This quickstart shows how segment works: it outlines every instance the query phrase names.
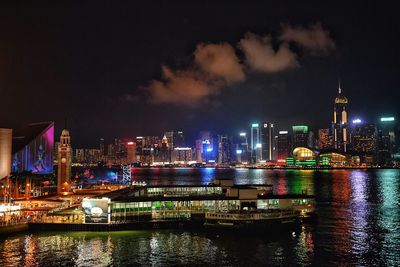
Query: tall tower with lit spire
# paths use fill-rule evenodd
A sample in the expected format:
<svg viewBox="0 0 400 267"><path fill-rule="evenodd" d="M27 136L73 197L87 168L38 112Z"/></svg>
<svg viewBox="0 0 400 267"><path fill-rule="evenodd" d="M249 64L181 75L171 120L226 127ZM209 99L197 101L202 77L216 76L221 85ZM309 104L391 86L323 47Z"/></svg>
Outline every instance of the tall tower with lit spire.
<svg viewBox="0 0 400 267"><path fill-rule="evenodd" d="M70 190L71 165L71 161L72 151L70 141L70 135L68 129L63 129L60 139L60 142L58 146L58 151L57 155L58 163L57 186L57 193L60 194L71 191Z"/></svg>
<svg viewBox="0 0 400 267"><path fill-rule="evenodd" d="M334 107L333 121L332 125L333 127L334 141L335 150L336 149L343 152L347 152L348 146L348 133L347 129L348 125L347 107L348 103L348 99L342 94L342 91L339 80L338 92L338 96L335 98Z"/></svg>

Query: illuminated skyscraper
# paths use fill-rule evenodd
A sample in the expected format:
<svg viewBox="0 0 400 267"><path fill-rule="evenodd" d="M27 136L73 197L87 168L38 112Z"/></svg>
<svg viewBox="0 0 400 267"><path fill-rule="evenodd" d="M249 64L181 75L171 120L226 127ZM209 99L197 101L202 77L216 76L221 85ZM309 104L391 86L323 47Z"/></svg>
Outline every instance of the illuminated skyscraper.
<svg viewBox="0 0 400 267"><path fill-rule="evenodd" d="M274 142L274 135L275 137L274 130L274 126L276 126L272 123L263 123L261 130L261 134L262 154L262 160L264 160L269 161L274 160L273 155L275 145Z"/></svg>
<svg viewBox="0 0 400 267"><path fill-rule="evenodd" d="M342 95L342 91L339 83L338 91L339 95L335 99L334 106L333 123L334 147L336 149L345 152L347 152L348 141L348 137L347 126L348 128L347 111L348 99Z"/></svg>
<svg viewBox="0 0 400 267"><path fill-rule="evenodd" d="M261 161L262 157L262 148L259 124L257 123L253 123L251 126L251 149L250 147L251 153L251 159L253 163L255 163Z"/></svg>
<svg viewBox="0 0 400 267"><path fill-rule="evenodd" d="M100 155L100 159L103 160L104 160L105 154L105 149L104 138L100 138L99 143Z"/></svg>
<svg viewBox="0 0 400 267"><path fill-rule="evenodd" d="M219 135L218 138L218 163L221 164L230 164L232 160L232 159L231 150L232 152L231 145L231 141L229 137L225 135Z"/></svg>
<svg viewBox="0 0 400 267"><path fill-rule="evenodd" d="M171 131L173 130L166 132L165 135L167 138L169 146L169 147L172 151L175 147L183 147L185 144L184 139L184 135L183 131Z"/></svg>
<svg viewBox="0 0 400 267"><path fill-rule="evenodd" d="M290 135L289 135L288 131L279 131L277 138L277 152L278 150L277 156L278 160L286 160L286 158L290 156L292 151L290 139Z"/></svg>
<svg viewBox="0 0 400 267"><path fill-rule="evenodd" d="M71 154L70 135L68 130L64 129L62 132L60 139L60 143L58 147L58 156L57 154L58 162L57 187L57 193L59 194L64 192L68 192L70 189L71 164Z"/></svg>
<svg viewBox="0 0 400 267"><path fill-rule="evenodd" d="M332 149L333 147L333 137L330 132L330 129L328 128L324 128L326 129L319 129L318 132L318 148L323 150L324 149Z"/></svg>
<svg viewBox="0 0 400 267"><path fill-rule="evenodd" d="M374 159L376 155L377 147L377 136L378 138L377 128L375 124L358 124L355 128L353 135L353 147L355 152L365 160L362 161L371 163Z"/></svg>
<svg viewBox="0 0 400 267"><path fill-rule="evenodd" d="M293 136L292 135L293 141L292 139L293 149L299 147L307 147L308 145L308 134L309 136L308 126L302 125L298 125L296 126L292 126Z"/></svg>
<svg viewBox="0 0 400 267"><path fill-rule="evenodd" d="M131 141L127 143L127 162L130 163L135 162L136 160L136 143Z"/></svg>

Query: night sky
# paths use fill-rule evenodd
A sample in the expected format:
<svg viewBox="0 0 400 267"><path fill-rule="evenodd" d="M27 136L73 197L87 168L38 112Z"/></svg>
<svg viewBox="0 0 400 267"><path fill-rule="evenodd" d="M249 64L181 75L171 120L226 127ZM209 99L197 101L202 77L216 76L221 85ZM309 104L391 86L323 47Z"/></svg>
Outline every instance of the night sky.
<svg viewBox="0 0 400 267"><path fill-rule="evenodd" d="M165 130L183 129L191 140L199 130L207 129L220 133L233 134L248 128L254 120L277 122L282 130L293 124L308 124L316 130L330 125L334 100L340 78L344 95L349 98L349 116L373 122L382 115L399 115L400 79L400 31L397 8L386 3L367 3L350 5L344 1L240 1L149 1L138 2L134 1L34 1L30 4L14 1L1 1L0 6L0 126L19 127L31 122L55 120L57 139L66 117L74 146L96 146L98 138L103 137L109 142L115 137L127 137L139 135L162 135Z"/></svg>

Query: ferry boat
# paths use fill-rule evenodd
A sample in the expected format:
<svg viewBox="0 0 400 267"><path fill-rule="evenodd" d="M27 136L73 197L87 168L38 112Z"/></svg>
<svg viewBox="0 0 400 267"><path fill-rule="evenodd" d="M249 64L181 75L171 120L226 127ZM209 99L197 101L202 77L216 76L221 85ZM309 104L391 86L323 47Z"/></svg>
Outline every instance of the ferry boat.
<svg viewBox="0 0 400 267"><path fill-rule="evenodd" d="M300 221L300 211L292 210L271 209L271 210L258 211L246 212L241 211L241 212L234 211L228 212L209 212L205 213L205 226L211 226L234 227L268 227L276 225L282 225L295 223Z"/></svg>

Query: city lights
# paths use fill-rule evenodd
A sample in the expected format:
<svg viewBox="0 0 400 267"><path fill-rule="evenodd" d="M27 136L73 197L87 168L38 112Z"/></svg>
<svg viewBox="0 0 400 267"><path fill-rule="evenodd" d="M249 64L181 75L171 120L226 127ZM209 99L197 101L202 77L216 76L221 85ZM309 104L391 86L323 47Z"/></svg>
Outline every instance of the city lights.
<svg viewBox="0 0 400 267"><path fill-rule="evenodd" d="M358 124L362 123L361 119L357 118L358 119L354 119L353 122L352 120L353 124Z"/></svg>
<svg viewBox="0 0 400 267"><path fill-rule="evenodd" d="M395 118L393 117L381 117L380 120L382 122L391 122L395 120Z"/></svg>
<svg viewBox="0 0 400 267"><path fill-rule="evenodd" d="M253 123L252 126L252 128L258 128L259 126L259 124L257 123Z"/></svg>
<svg viewBox="0 0 400 267"><path fill-rule="evenodd" d="M242 132L238 135L242 136L246 136L246 133Z"/></svg>

